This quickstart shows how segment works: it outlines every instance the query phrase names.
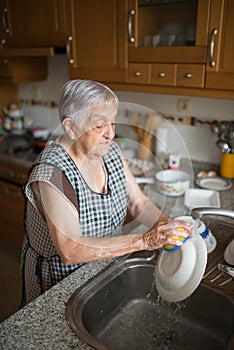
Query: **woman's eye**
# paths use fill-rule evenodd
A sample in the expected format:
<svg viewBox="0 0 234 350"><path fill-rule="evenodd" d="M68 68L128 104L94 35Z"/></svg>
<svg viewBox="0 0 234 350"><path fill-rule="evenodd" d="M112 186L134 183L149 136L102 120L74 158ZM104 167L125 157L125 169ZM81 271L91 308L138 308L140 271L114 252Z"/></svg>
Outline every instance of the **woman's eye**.
<svg viewBox="0 0 234 350"><path fill-rule="evenodd" d="M95 127L95 128L100 129L104 128L105 126L105 124L97 124Z"/></svg>

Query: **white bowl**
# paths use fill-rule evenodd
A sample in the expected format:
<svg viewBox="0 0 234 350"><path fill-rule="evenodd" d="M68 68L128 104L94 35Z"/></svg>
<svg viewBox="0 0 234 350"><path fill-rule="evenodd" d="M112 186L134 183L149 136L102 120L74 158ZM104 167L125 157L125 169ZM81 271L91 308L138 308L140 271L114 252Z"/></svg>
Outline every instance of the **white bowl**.
<svg viewBox="0 0 234 350"><path fill-rule="evenodd" d="M182 196L189 187L190 183L189 175L185 172L178 170L174 170L166 169L168 170L164 170L157 172L155 176L157 181L156 182L157 189L159 192L168 196Z"/></svg>
<svg viewBox="0 0 234 350"><path fill-rule="evenodd" d="M208 255L210 253L216 248L217 244L216 238L214 236L210 230L205 224L203 221L199 220L198 219L196 229L198 234L202 237L206 245ZM181 216L174 219L177 220L182 220L187 221L193 224L195 222L191 216Z"/></svg>
<svg viewBox="0 0 234 350"><path fill-rule="evenodd" d="M234 266L234 238L228 245L225 250L224 255L224 260L229 264L233 266Z"/></svg>

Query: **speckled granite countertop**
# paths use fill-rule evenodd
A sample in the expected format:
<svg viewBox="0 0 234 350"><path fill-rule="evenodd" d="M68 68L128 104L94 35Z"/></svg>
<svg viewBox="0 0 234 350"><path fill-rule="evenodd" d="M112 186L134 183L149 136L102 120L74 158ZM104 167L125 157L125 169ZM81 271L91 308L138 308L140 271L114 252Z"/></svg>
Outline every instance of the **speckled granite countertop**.
<svg viewBox="0 0 234 350"><path fill-rule="evenodd" d="M82 349L87 350L92 348L81 340L78 337L69 327L67 323L65 314L67 301L75 290L112 262L108 261L86 264L52 288L33 302L10 317L0 325L1 337L0 345L2 350L14 350L18 349L22 350L39 349L47 350L54 349ZM154 185L150 185L146 190L150 198L158 205L159 205L168 216L173 217L183 215L190 215L190 211L184 207L184 196L180 197L165 197L156 192ZM234 209L234 186L229 190L220 192L220 197L221 207L225 208ZM191 177L199 171L216 170L215 167L208 164L193 162L193 173Z"/></svg>
<svg viewBox="0 0 234 350"><path fill-rule="evenodd" d="M71 349L80 349L87 350L92 348L77 337L77 336L68 326L65 315L67 302L72 293L81 285L87 281L108 265L110 261L94 263L85 265L49 290L34 301L10 317L0 325L1 338L0 345L1 349L8 350L25 350L36 349L47 350L54 349L58 350Z"/></svg>

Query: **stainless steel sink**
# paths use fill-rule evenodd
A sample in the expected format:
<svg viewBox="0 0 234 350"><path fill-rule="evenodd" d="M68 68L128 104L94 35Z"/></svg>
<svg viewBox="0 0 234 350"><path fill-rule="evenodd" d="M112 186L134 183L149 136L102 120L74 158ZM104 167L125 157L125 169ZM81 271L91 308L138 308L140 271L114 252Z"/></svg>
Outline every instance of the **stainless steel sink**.
<svg viewBox="0 0 234 350"><path fill-rule="evenodd" d="M157 252L153 255L146 253L136 254L118 259L106 269L75 291L68 302L66 313L69 325L79 337L96 349L127 350L151 350L155 349L192 350L215 350L228 349L234 330L234 299L221 291L215 290L208 285L202 283L192 295L183 302L170 304L162 301L158 295L154 282L155 276L155 262L157 258ZM227 242L232 238L232 234L226 234ZM208 264L212 267L212 260Z"/></svg>

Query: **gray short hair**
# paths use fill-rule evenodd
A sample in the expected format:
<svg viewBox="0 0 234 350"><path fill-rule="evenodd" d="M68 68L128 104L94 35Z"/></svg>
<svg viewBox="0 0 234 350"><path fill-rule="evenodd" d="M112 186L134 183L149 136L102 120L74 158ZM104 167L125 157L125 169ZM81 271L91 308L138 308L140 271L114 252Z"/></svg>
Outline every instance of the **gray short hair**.
<svg viewBox="0 0 234 350"><path fill-rule="evenodd" d="M89 118L90 114L95 106L99 105L103 103L114 103L118 104L118 98L112 90L106 86L98 82L93 81L89 80L71 80L65 83L60 92L59 101L59 114L61 123L65 117L73 118L76 122L77 127L82 128L83 122Z"/></svg>

